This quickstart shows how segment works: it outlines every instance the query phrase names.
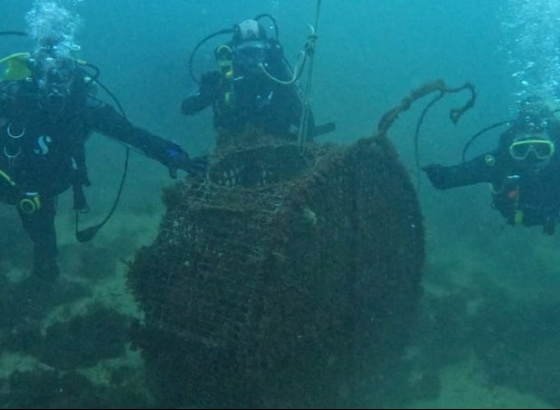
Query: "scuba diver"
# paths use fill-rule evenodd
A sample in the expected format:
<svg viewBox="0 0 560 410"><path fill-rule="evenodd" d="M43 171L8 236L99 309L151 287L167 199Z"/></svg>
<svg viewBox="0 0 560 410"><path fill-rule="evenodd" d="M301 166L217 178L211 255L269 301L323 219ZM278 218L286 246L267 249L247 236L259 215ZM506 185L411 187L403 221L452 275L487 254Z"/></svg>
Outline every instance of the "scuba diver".
<svg viewBox="0 0 560 410"><path fill-rule="evenodd" d="M473 138L498 125L511 124L510 128L501 134L497 148L490 152L478 156L473 159L454 166L443 166L439 164L432 164L423 168L432 184L436 189L446 189L486 182L491 183L492 206L499 211L509 224L515 226L543 226L543 232L550 235L554 233L560 211L560 158L556 151L556 147L560 142L560 122L554 113L545 103L543 99L531 96L522 102L516 120L497 124L484 130Z"/></svg>
<svg viewBox="0 0 560 410"><path fill-rule="evenodd" d="M72 188L74 195L74 210L87 212L88 206L81 188L91 185L87 174L85 144L90 133L97 132L140 150L144 155L161 163L169 169L171 177L175 177L178 169L191 173L198 173L205 164L197 159L190 159L188 154L177 144L154 135L132 124L111 106L91 94L92 87L99 84L95 75L89 75L84 63L60 51L57 38L40 43L32 53L15 54L2 60L8 67L0 84L0 201L16 207L25 230L34 244L34 263L32 277L44 283L54 283L59 276L57 260L57 242L54 222L58 195ZM81 241L90 240L96 231L85 232Z"/></svg>
<svg viewBox="0 0 560 410"><path fill-rule="evenodd" d="M235 134L242 132L250 125L267 134L293 141L299 138L308 142L316 136L333 131L335 127L334 122L317 127L312 114L307 106L299 80L307 55L314 51L309 47L302 51L303 61L294 72L284 56L283 48L278 40L278 27L273 17L264 14L235 25L233 29L226 29L210 35L197 44L191 55L190 62L190 75L199 85L199 89L182 101L181 110L184 115L194 115L211 105L214 113L214 126L217 130ZM199 81L192 72L192 62L197 50L208 40L221 34L232 34L232 40L217 47L214 53L220 70L204 73ZM260 21L264 17L271 19L275 30L274 37L269 36ZM306 135L301 136L300 131Z"/></svg>

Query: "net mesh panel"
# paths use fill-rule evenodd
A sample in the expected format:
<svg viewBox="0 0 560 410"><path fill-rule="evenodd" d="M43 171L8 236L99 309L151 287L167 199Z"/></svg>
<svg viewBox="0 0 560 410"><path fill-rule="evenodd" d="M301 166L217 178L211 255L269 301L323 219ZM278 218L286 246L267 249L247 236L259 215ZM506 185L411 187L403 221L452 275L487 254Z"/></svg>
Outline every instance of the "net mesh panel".
<svg viewBox="0 0 560 410"><path fill-rule="evenodd" d="M133 339L143 351L152 384L163 405L209 407L345 407L354 405L348 391L377 370L383 362L401 355L418 299L424 251L422 220L414 189L390 142L382 137L365 139L345 148L311 144L304 149L292 144L270 144L224 153L215 160L206 180L188 180L168 190L163 197L168 209L154 243L139 252L129 274L129 282L145 313L145 321Z"/></svg>

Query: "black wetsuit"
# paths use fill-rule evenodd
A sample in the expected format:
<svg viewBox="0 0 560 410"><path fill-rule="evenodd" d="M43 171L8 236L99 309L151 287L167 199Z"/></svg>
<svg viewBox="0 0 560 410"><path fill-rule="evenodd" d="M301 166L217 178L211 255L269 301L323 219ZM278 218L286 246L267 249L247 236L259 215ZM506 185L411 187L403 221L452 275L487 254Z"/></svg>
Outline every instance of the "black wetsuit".
<svg viewBox="0 0 560 410"><path fill-rule="evenodd" d="M18 207L24 227L35 245L35 274L51 278L59 275L56 263L57 245L54 223L57 195L73 187L76 191L89 184L85 160L85 142L92 132L100 133L139 149L147 156L169 165L177 153L183 152L178 145L155 136L134 126L110 106L90 95L85 87L79 87L64 103L61 107L46 109L39 98L36 85L31 81L0 82L0 171L10 178L13 184L8 183L5 177L0 178L0 201L16 206L21 196L38 194L41 206L37 212L26 214Z"/></svg>
<svg viewBox="0 0 560 410"><path fill-rule="evenodd" d="M556 152L545 167L537 172L530 172L510 156L509 147L517 131L513 128L501 134L499 146L494 151L478 156L471 160L459 165L445 167L434 165L425 168L432 183L437 189L446 189L486 182L491 184L492 195L494 208L500 211L509 224L514 225L521 224L527 226L542 225L545 233L553 234L560 212L560 153ZM560 134L556 131L549 131L549 135L556 147L560 147ZM560 129L556 123L554 129Z"/></svg>
<svg viewBox="0 0 560 410"><path fill-rule="evenodd" d="M219 71L206 73L202 76L200 88L182 102L182 112L186 115L194 115L212 104L214 115L214 125L216 129L224 129L232 133L242 132L248 124L268 134L293 140L297 139L304 105L303 93L298 81L287 85L278 83L270 78L258 67L258 63L263 63L269 75L284 82L290 82L293 77L293 71L285 59L281 45L275 40L256 41L255 47L242 43L238 45L233 43L224 44L233 52L233 60L232 74L229 78ZM314 123L313 116L309 115L307 126L309 139L313 138Z"/></svg>

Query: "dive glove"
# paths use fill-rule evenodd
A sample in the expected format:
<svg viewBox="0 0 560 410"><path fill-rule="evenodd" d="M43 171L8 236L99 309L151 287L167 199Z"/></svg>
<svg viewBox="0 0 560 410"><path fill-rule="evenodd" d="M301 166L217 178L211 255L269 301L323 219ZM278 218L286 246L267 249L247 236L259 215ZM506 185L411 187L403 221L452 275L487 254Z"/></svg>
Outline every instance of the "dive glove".
<svg viewBox="0 0 560 410"><path fill-rule="evenodd" d="M202 75L200 83L200 94L203 100L210 104L214 100L218 92L222 76L219 72L215 71L211 71L206 73Z"/></svg>
<svg viewBox="0 0 560 410"><path fill-rule="evenodd" d="M182 113L186 115L194 115L201 111L210 105L218 95L219 85L221 77L219 72L210 72L204 74L201 79L199 90L185 98L182 103L181 108Z"/></svg>
<svg viewBox="0 0 560 410"><path fill-rule="evenodd" d="M446 168L440 164L431 164L421 169L426 173L428 178L432 184L436 189L446 189Z"/></svg>
<svg viewBox="0 0 560 410"><path fill-rule="evenodd" d="M169 152L169 159L167 165L169 169L169 174L171 178L176 179L177 177L177 170L180 169L186 171L189 175L194 176L199 175L205 173L208 166L208 162L206 157L198 157L191 159L186 151L180 150L182 151L177 151Z"/></svg>

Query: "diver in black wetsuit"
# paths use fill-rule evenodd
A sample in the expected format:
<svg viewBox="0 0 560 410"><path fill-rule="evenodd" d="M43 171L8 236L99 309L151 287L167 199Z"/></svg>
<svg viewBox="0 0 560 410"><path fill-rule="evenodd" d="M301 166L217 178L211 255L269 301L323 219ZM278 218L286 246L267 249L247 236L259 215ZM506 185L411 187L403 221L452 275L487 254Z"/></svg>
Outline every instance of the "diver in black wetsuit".
<svg viewBox="0 0 560 410"><path fill-rule="evenodd" d="M435 163L423 168L435 188L446 189L486 182L491 184L492 206L499 211L510 225L543 226L543 231L548 234L553 234L560 214L560 157L556 151L560 141L560 122L553 113L540 98L532 97L522 103L519 114L511 127L502 134L497 148L462 164L446 167Z"/></svg>
<svg viewBox="0 0 560 410"><path fill-rule="evenodd" d="M232 133L241 133L249 125L267 134L293 141L298 139L305 105L303 91L284 55L283 48L277 38L267 36L266 30L257 18L246 20L236 25L233 30L224 30L208 37L224 33L233 33L232 39L216 48L215 55L219 70L205 73L200 80L200 88L182 101L181 110L184 115L194 115L209 106L213 108L215 129ZM334 123L329 123L316 128L312 113L308 111L306 118L304 140L311 140L316 136L333 131L335 127ZM261 15L272 19L277 30L274 19L267 15Z"/></svg>
<svg viewBox="0 0 560 410"><path fill-rule="evenodd" d="M97 132L139 149L148 157L156 160L169 168L171 176L176 176L177 169L195 173L201 164L190 157L179 145L161 138L133 125L109 105L91 95L90 91L93 81L75 59L57 55L54 48L44 47L27 59L17 62L16 66L24 66L25 76L16 80L11 79L0 82L0 202L16 206L24 227L34 244L34 265L33 276L46 281L54 281L59 275L57 260L57 243L54 223L57 196L70 188L74 189L75 209L80 210L87 206L82 193L82 187L89 185L86 166L85 143L91 132ZM13 73L6 73L5 77L13 77Z"/></svg>

